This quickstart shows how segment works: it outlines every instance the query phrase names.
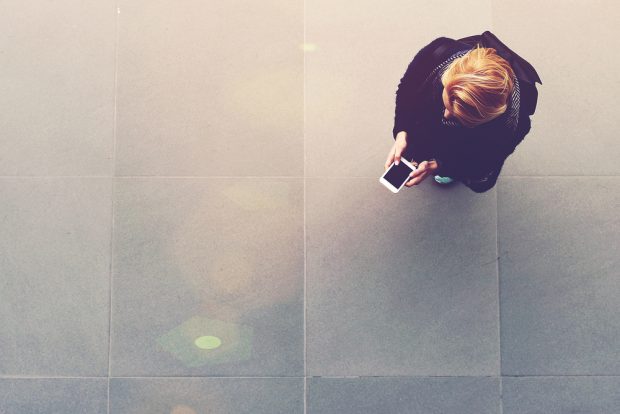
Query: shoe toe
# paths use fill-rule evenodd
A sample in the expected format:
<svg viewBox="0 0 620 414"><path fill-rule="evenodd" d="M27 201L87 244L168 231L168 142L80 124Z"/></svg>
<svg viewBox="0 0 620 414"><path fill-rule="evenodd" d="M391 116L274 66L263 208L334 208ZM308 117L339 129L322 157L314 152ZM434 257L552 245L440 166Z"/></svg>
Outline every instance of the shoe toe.
<svg viewBox="0 0 620 414"><path fill-rule="evenodd" d="M452 178L448 177L443 177L436 175L435 174L434 178L437 183L442 184L447 184L452 182L453 180Z"/></svg>

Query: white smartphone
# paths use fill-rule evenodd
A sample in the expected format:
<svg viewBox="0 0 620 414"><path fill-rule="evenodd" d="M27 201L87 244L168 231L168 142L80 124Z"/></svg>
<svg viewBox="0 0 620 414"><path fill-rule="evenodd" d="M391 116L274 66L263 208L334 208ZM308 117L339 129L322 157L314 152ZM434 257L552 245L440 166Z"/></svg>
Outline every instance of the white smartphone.
<svg viewBox="0 0 620 414"><path fill-rule="evenodd" d="M397 193L410 178L409 174L417 168L404 158L401 158L399 164L397 165L393 162L390 166L380 178L379 181L393 193Z"/></svg>

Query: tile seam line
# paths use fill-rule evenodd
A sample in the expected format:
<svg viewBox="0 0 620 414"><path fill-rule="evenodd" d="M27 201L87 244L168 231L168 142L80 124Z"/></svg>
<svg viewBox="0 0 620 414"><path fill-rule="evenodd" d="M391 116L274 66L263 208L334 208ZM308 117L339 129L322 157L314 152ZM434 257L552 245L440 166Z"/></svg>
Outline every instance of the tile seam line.
<svg viewBox="0 0 620 414"><path fill-rule="evenodd" d="M302 11L302 35L303 39L302 46L302 88L303 92L302 97L302 141L303 163L303 237L304 259L304 283L303 290L304 294L303 303L303 369L304 374L303 385L303 413L307 414L307 402L308 398L307 385L307 293L307 260L306 207L306 145L305 137L306 115L306 48L306 0L303 0Z"/></svg>
<svg viewBox="0 0 620 414"><path fill-rule="evenodd" d="M168 175L115 175L111 176L107 175L0 175L0 178L47 178L51 179L56 178L103 178L107 179L136 178L226 178L236 179L245 178L269 178L304 179L323 178L346 179L367 179L369 178L374 179L380 176L348 176L344 175L338 176L323 176L319 175L311 176L304 175L300 176L277 176L271 175L253 176L247 175L229 176L207 175L180 176ZM609 175L502 175L501 178L568 178L619 178L620 174L616 175Z"/></svg>
<svg viewBox="0 0 620 414"><path fill-rule="evenodd" d="M498 320L498 365L499 373L498 371L499 399L499 413L503 414L503 395L502 372L502 362L501 339L501 309L500 266L500 255L499 232L499 189L502 184L498 182L495 189L495 200L496 204L495 208L496 216L495 224L496 230L496 260L497 286Z"/></svg>
<svg viewBox="0 0 620 414"><path fill-rule="evenodd" d="M262 376L109 376L10 376L0 376L0 380L23 379L29 380L52 379L97 379L101 380L114 379L151 379L155 380L160 379L217 379L302 379L327 378L342 379L391 378L407 379L408 378L416 379L433 378L591 378L620 378L620 375L600 374L571 374L567 375L561 374L556 375L458 375L411 375L365 376Z"/></svg>
<svg viewBox="0 0 620 414"><path fill-rule="evenodd" d="M112 174L110 200L111 217L110 222L110 231L109 258L110 262L108 275L109 279L109 293L108 297L109 301L109 308L108 319L109 323L108 336L108 358L107 381L107 414L110 414L111 352L112 309L112 286L113 272L114 250L114 208L115 192L116 158L117 122L118 75L118 70L120 10L120 0L114 2L115 27L114 31L115 35L114 76L114 94L113 117L113 136L112 161Z"/></svg>
<svg viewBox="0 0 620 414"><path fill-rule="evenodd" d="M502 358L501 335L501 286L500 263L500 247L499 224L499 216L500 212L499 201L499 193L501 185L502 185L501 180L498 180L495 187L495 200L496 204L495 208L496 216L496 261L497 283L498 319L498 362L499 376L498 380L499 392L499 414L503 414L503 392L502 369ZM493 15L494 17L494 2L490 0L490 25L493 30L495 30ZM503 177L509 179L510 175L506 175Z"/></svg>

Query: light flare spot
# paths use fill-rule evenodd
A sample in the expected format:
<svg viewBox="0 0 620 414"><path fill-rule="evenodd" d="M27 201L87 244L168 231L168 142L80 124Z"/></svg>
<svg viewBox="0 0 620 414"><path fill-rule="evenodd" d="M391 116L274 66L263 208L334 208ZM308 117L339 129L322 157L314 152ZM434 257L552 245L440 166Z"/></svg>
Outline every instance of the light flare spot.
<svg viewBox="0 0 620 414"><path fill-rule="evenodd" d="M316 50L317 49L317 45L313 43L302 43L300 46L301 49L306 52L311 52Z"/></svg>
<svg viewBox="0 0 620 414"><path fill-rule="evenodd" d="M194 342L197 347L203 349L213 349L217 348L221 346L221 342L220 338L213 336L199 336Z"/></svg>

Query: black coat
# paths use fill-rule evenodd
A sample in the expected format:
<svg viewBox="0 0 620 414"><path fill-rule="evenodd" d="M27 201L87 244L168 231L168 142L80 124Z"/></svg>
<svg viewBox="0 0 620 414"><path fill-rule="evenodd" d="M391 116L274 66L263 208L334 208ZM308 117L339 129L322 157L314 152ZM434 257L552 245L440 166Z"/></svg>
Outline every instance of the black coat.
<svg viewBox="0 0 620 414"><path fill-rule="evenodd" d="M492 171L499 173L505 160L514 150L531 128L530 115L534 113L538 97L535 82L543 84L532 66L502 43L488 30L482 34L456 40L445 37L437 38L420 50L414 57L400 81L396 94L396 103L393 134L394 139L399 131L407 131L408 137L404 158L418 162L433 158L437 160L439 167L435 174L463 180L486 176ZM447 128L440 125L444 107L441 97L443 86L433 77L429 77L434 68L458 51L471 49L479 41L483 47L492 47L510 63L519 81L520 91L520 106L518 122L516 130L509 129L505 124L506 113L490 121L472 128L460 127Z"/></svg>

